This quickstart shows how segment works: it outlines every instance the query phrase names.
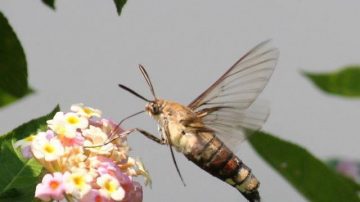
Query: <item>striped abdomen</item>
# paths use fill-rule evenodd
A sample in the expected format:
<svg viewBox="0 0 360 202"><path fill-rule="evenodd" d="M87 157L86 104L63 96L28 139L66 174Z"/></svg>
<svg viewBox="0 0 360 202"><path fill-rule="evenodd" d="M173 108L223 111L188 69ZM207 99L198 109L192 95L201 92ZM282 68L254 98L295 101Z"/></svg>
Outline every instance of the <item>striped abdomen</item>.
<svg viewBox="0 0 360 202"><path fill-rule="evenodd" d="M259 182L256 178L251 172L251 169L246 166L226 145L211 132L198 132L197 134L198 140L195 146L191 152L185 154L187 158L209 173L234 187L237 189L251 202L260 201L260 197L257 190L259 186Z"/></svg>

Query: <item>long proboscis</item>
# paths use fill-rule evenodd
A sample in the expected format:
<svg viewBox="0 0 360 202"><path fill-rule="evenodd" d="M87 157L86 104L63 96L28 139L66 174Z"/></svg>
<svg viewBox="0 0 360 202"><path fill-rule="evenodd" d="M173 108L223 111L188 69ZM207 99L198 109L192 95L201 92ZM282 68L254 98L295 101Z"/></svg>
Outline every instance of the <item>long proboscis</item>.
<svg viewBox="0 0 360 202"><path fill-rule="evenodd" d="M151 102L152 101L148 99L141 95L135 91L124 85L120 84L118 84L119 87L125 90L139 98L147 102Z"/></svg>
<svg viewBox="0 0 360 202"><path fill-rule="evenodd" d="M120 126L122 123L130 118L131 118L145 112L145 110L140 110L142 111L137 112L126 117L121 120L118 124Z"/></svg>
<svg viewBox="0 0 360 202"><path fill-rule="evenodd" d="M141 110L141 111L135 113L128 116L124 118L119 122L118 123L115 127L110 133L109 138L110 142L109 140L108 143L105 144L107 144L113 141L119 137L113 137L113 135L117 133L120 129L121 131L120 125L125 121L133 117L145 112L145 110Z"/></svg>
<svg viewBox="0 0 360 202"><path fill-rule="evenodd" d="M150 79L149 75L145 69L141 64L139 64L139 68L148 85L152 94L154 98L155 100L156 98L156 97L153 85Z"/></svg>
<svg viewBox="0 0 360 202"><path fill-rule="evenodd" d="M103 144L100 145L86 146L86 148L94 148L104 146L112 142L118 138L120 137L120 135L113 137L116 134L120 131L122 130L120 126L123 122L133 117L145 112L145 110L141 110L141 111L135 113L128 116L124 118L111 130L108 138L109 140ZM123 134L127 134L131 133L136 130L130 130L123 132Z"/></svg>

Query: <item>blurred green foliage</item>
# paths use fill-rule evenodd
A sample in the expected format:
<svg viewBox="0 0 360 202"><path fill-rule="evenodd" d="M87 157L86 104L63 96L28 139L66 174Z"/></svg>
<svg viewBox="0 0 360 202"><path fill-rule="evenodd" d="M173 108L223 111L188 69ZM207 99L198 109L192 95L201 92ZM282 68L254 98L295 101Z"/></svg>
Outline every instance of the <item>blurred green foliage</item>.
<svg viewBox="0 0 360 202"><path fill-rule="evenodd" d="M55 0L42 0L43 3L49 7L55 10Z"/></svg>
<svg viewBox="0 0 360 202"><path fill-rule="evenodd" d="M128 0L114 0L114 4L115 3L118 15L120 16L123 8L127 1Z"/></svg>
<svg viewBox="0 0 360 202"><path fill-rule="evenodd" d="M261 132L256 132L258 133L249 139L250 143L260 156L280 174L302 194L310 201L317 202L338 202L342 201L351 202L356 202L360 201L357 193L358 189L354 186L353 182L350 182L341 175L330 168L320 160L303 148L295 144L282 140L267 133ZM289 199L279 199L279 201L285 201Z"/></svg>
<svg viewBox="0 0 360 202"><path fill-rule="evenodd" d="M127 1L128 0L114 0L115 5L116 7L117 13L120 17L123 8ZM49 7L55 10L55 0L42 0L43 3Z"/></svg>
<svg viewBox="0 0 360 202"><path fill-rule="evenodd" d="M353 65L351 66L344 67L339 70L334 72L324 73L316 73L304 72L303 74L315 84L319 88L326 93L350 97L360 97L360 65Z"/></svg>
<svg viewBox="0 0 360 202"><path fill-rule="evenodd" d="M34 119L18 127L12 131L0 136L0 160L1 164L0 169L0 201L17 201L21 202L26 201L32 201L34 198L34 191L42 170L42 166L33 159L25 159L13 145L17 141L37 132L37 131L41 129L45 130L47 125L46 120L52 119L56 112L60 110L58 106L50 113L37 119Z"/></svg>
<svg viewBox="0 0 360 202"><path fill-rule="evenodd" d="M28 85L27 65L24 51L15 33L9 24L5 16L0 12L0 73L1 77L0 82L0 107L7 105L19 99L32 92Z"/></svg>

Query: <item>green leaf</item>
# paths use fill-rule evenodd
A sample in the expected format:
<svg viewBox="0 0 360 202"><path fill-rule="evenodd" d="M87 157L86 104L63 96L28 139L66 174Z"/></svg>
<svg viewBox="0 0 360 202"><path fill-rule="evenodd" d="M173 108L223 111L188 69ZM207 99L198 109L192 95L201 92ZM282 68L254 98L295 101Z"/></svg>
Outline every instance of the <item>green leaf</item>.
<svg viewBox="0 0 360 202"><path fill-rule="evenodd" d="M3 106L4 106L17 100L17 98L16 97L9 94L1 89L0 90L0 107Z"/></svg>
<svg viewBox="0 0 360 202"><path fill-rule="evenodd" d="M55 10L55 0L42 0L42 2L52 9Z"/></svg>
<svg viewBox="0 0 360 202"><path fill-rule="evenodd" d="M9 94L9 93L6 92L1 89L0 90L0 107L4 106L13 102L14 102L20 98L22 97L17 97ZM33 89L28 89L28 93L26 94L29 94L35 91L31 90Z"/></svg>
<svg viewBox="0 0 360 202"><path fill-rule="evenodd" d="M354 189L353 185L346 180L339 174L334 171L325 164L303 148L297 145L285 141L263 132L259 132L249 139L252 146L262 158L266 161L303 195L310 201L317 202L334 202L345 201L358 202L360 199Z"/></svg>
<svg viewBox="0 0 360 202"><path fill-rule="evenodd" d="M23 158L17 149L15 149L13 145L15 141L22 139L31 134L35 133L39 130L46 130L46 121L53 118L56 112L60 110L58 106L50 113L42 117L30 121L20 126L8 133L0 136L0 160L1 164L0 169L0 201L33 201L35 188L42 170L42 166L33 159L27 159Z"/></svg>
<svg viewBox="0 0 360 202"><path fill-rule="evenodd" d="M115 3L118 15L120 16L123 8L127 1L128 0L114 0L114 4Z"/></svg>
<svg viewBox="0 0 360 202"><path fill-rule="evenodd" d="M0 73L1 77L0 82L0 107L4 106L13 102L18 99L23 97L33 91L28 86L27 76L27 65L24 51L15 33L8 22L5 16L0 12Z"/></svg>
<svg viewBox="0 0 360 202"><path fill-rule="evenodd" d="M346 181L349 185L351 185L352 188L354 192L356 192L360 193L360 184L357 183L352 179L348 177L341 174L341 176L345 182Z"/></svg>
<svg viewBox="0 0 360 202"><path fill-rule="evenodd" d="M344 96L353 97L360 97L360 65L354 65L352 66L348 66L334 72L324 73L316 73L304 72L303 74L313 82L316 86L322 90L327 93Z"/></svg>

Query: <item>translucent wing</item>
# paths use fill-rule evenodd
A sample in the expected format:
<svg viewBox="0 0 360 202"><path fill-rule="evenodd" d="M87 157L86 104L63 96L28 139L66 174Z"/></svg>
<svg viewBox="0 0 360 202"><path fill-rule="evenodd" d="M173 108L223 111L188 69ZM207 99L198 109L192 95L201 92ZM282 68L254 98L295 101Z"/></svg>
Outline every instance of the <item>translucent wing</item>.
<svg viewBox="0 0 360 202"><path fill-rule="evenodd" d="M260 128L266 120L269 114L269 110L265 105L255 104L254 102L259 94L261 93L268 81L275 67L279 54L278 49L269 47L269 41L265 41L256 46L241 58L212 85L190 104L189 107L197 112L200 117L202 117L206 126L215 131L218 137L222 139L230 148L235 149L237 145L249 135Z"/></svg>
<svg viewBox="0 0 360 202"><path fill-rule="evenodd" d="M209 128L215 131L216 135L230 148L235 152L238 149L241 142L254 132L260 129L265 122L268 117L269 113L269 109L266 104L262 104L254 103L248 109L244 110L238 110L230 108L223 108L209 114L203 118L204 124Z"/></svg>

